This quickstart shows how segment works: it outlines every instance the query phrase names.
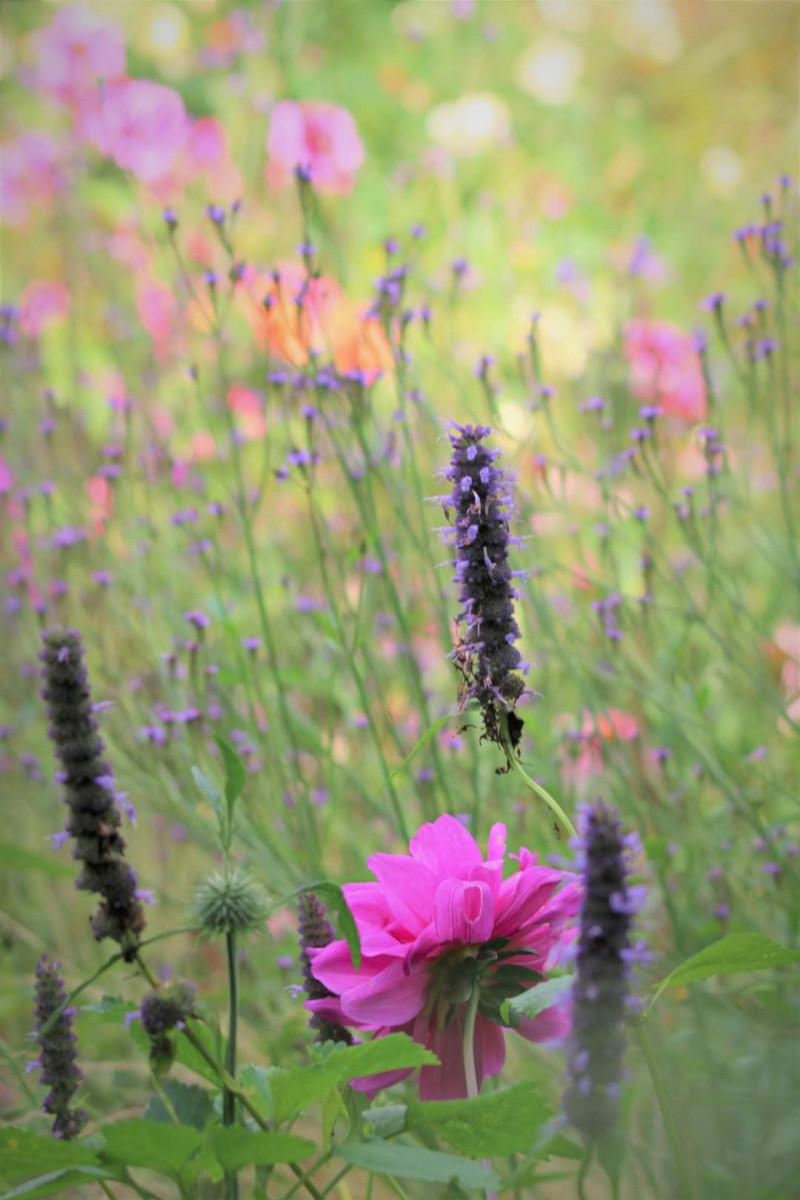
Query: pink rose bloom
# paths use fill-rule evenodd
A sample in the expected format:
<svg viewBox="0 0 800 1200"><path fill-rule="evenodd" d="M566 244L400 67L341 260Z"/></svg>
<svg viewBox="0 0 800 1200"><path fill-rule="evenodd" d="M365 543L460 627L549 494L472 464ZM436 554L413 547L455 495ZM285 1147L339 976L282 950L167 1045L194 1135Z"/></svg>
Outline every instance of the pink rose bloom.
<svg viewBox="0 0 800 1200"><path fill-rule="evenodd" d="M690 421L702 421L706 415L706 390L699 359L693 337L667 321L655 319L634 319L627 323L624 335L624 351L631 368L631 387L634 394L641 401L660 405L666 415L678 417Z"/></svg>
<svg viewBox="0 0 800 1200"><path fill-rule="evenodd" d="M472 835L453 816L445 815L422 827L410 841L410 855L374 854L367 861L378 882L354 883L343 888L361 937L362 965L356 970L345 940L308 951L314 976L334 994L331 998L306 1001L306 1007L329 1021L382 1035L402 1031L437 1054L441 1065L421 1067L420 1096L424 1099L464 1098L467 1094L462 1047L466 1007L473 984L482 990L473 1036L478 1087L484 1077L499 1074L505 1059L504 1028L486 1015L509 993L503 991L505 967L528 968L541 974L553 969L576 936L571 922L580 904L579 886L568 873L536 865L536 856L523 848L516 856L517 870L503 879L507 827L498 823L491 828L486 861ZM569 1011L559 1005L521 1023L518 1033L534 1042L558 1039L569 1031ZM355 1081L354 1085L370 1093L408 1076L411 1071L395 1071Z"/></svg>
<svg viewBox="0 0 800 1200"><path fill-rule="evenodd" d="M364 150L353 116L345 109L328 103L283 101L272 110L267 143L268 156L267 178L272 187L281 187L287 184L295 167L309 168L313 186L322 192L343 194L352 190L356 173L364 158Z"/></svg>
<svg viewBox="0 0 800 1200"><path fill-rule="evenodd" d="M48 325L62 321L68 313L70 301L68 289L59 281L35 280L25 289L20 298L20 314L19 325L21 330L26 336L34 338L39 336Z"/></svg>
<svg viewBox="0 0 800 1200"><path fill-rule="evenodd" d="M121 28L117 23L80 6L70 6L59 9L50 23L34 36L38 54L37 87L67 103L75 105L82 103L93 92L95 81L99 79L111 80L120 78L125 72L125 41Z"/></svg>
<svg viewBox="0 0 800 1200"><path fill-rule="evenodd" d="M189 124L182 98L175 90L146 79L128 79L107 86L93 108L84 113L81 123L81 131L86 140L111 157L121 168L129 170L145 183L153 183L168 174L186 142Z"/></svg>
<svg viewBox="0 0 800 1200"><path fill-rule="evenodd" d="M2 169L0 173L0 218L4 224L17 227L24 224L31 214L32 208L44 207L53 201L63 184L63 175L60 165L60 152L57 140L43 131L24 132L12 142L4 144L0 150L2 157Z"/></svg>

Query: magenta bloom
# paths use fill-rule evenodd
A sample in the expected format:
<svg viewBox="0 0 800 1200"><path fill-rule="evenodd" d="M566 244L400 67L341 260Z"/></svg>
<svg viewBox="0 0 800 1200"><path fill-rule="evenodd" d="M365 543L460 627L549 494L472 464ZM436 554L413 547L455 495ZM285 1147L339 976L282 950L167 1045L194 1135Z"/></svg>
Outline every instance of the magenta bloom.
<svg viewBox="0 0 800 1200"><path fill-rule="evenodd" d="M522 848L516 856L517 870L503 879L507 828L498 822L491 829L486 860L472 835L453 816L445 815L422 827L410 841L410 855L372 854L367 863L378 881L345 885L344 892L359 929L363 960L359 971L354 967L346 941L338 940L321 949L308 951L314 976L333 994L331 998L306 1001L306 1007L328 1021L383 1035L401 1030L434 1052L442 1065L421 1068L420 1095L424 1100L467 1097L462 1044L466 1004L475 986L481 989L475 1029L475 1053L477 1080L500 1073L505 1059L504 1030L498 1019L501 1001L532 986L557 965L576 936L572 921L580 905L579 887L571 874L535 864L537 856ZM569 1013L561 1007L552 1007L517 1028L531 1042L562 1038L569 1030ZM354 1085L372 1093L409 1075L411 1071L396 1071L359 1080Z"/></svg>
<svg viewBox="0 0 800 1200"><path fill-rule="evenodd" d="M126 54L124 34L118 23L78 5L60 8L49 24L36 33L35 42L38 53L37 87L67 104L80 105L93 90L97 79L112 80L124 75Z"/></svg>
<svg viewBox="0 0 800 1200"><path fill-rule="evenodd" d="M356 173L364 158L364 149L353 117L346 109L328 103L283 101L272 110L267 143L269 162L267 168L268 182L275 187L286 186L295 167L308 168L312 185L322 192L343 194L352 190Z"/></svg>
<svg viewBox="0 0 800 1200"><path fill-rule="evenodd" d="M189 132L189 122L181 96L173 89L146 79L127 79L107 86L95 106L84 113L81 123L81 131L84 137L124 169L128 169L143 182L153 183L168 174L186 143Z"/></svg>

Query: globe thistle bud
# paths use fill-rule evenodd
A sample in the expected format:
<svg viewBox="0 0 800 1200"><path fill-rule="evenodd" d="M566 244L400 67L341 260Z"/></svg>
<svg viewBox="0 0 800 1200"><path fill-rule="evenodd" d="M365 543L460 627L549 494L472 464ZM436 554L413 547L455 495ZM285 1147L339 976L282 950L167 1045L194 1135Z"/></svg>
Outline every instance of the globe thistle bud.
<svg viewBox="0 0 800 1200"><path fill-rule="evenodd" d="M511 543L508 520L512 507L511 483L504 471L492 465L499 452L482 444L491 431L487 427L451 424L451 462L444 475L454 485L445 503L445 511L454 510L454 523L445 536L453 539L456 552L454 581L460 585L459 600L463 607L455 622L465 630L458 633L452 657L462 678L458 696L463 709L473 700L482 710L486 735L499 744L503 743L500 714L505 712L512 744L518 745L523 722L512 711L524 691L521 656L514 644L521 634L514 615L515 588L507 554Z"/></svg>
<svg viewBox="0 0 800 1200"><path fill-rule="evenodd" d="M84 651L79 633L56 627L44 633L41 654L43 687L42 694L49 720L48 732L61 764L64 787L64 801L70 810L65 829L74 838L73 857L83 863L75 886L101 896L100 906L89 921L96 940L110 937L121 944L126 960L133 961L145 918L134 871L124 860L125 843L119 831L121 818L113 786L111 766L103 759L104 746L93 712L90 684L83 661Z"/></svg>
<svg viewBox="0 0 800 1200"><path fill-rule="evenodd" d="M632 1002L629 978L632 961L642 954L631 946L632 919L642 900L643 888L628 885L628 857L636 835L625 836L614 811L599 802L583 810L578 845L583 883L583 899L577 955L577 968L572 993L572 1029L569 1048L569 1082L564 1099L565 1115L589 1143L611 1130L616 1122L618 1096L626 1041L625 1015Z"/></svg>
<svg viewBox="0 0 800 1200"><path fill-rule="evenodd" d="M337 937L327 917L327 910L312 891L300 894L298 902L298 931L300 951L300 961L304 982L304 987L308 1000L312 1002L325 1001L335 995L314 976L309 951L321 948L331 943ZM328 1014L313 1012L309 1022L310 1027L316 1031L315 1041L322 1043L329 1041L351 1044L353 1040L349 1030L342 1025L331 1021Z"/></svg>
<svg viewBox="0 0 800 1200"><path fill-rule="evenodd" d="M69 1140L77 1136L89 1119L86 1111L70 1106L83 1075L76 1063L76 1036L73 1030L74 1008L64 1007L67 997L64 981L57 975L60 964L49 961L44 955L36 967L35 997L36 1003L34 1011L40 1055L39 1060L32 1066L41 1068L41 1082L51 1088L42 1106L44 1112L55 1116L52 1132L56 1138Z"/></svg>
<svg viewBox="0 0 800 1200"><path fill-rule="evenodd" d="M245 870L235 867L221 872L216 872L200 885L196 894L195 909L198 922L209 933L224 934L243 932L259 929L268 915L270 906L262 886Z"/></svg>

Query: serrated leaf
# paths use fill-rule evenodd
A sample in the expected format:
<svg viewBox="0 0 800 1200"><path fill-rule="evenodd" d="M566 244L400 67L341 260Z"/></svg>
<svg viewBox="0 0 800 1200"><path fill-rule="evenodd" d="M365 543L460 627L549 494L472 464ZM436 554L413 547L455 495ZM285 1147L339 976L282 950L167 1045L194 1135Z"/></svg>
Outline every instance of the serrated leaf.
<svg viewBox="0 0 800 1200"><path fill-rule="evenodd" d="M70 1167L37 1176L3 1193L3 1200L32 1200L57 1194L98 1180L117 1179L118 1175L113 1171L102 1166L87 1165L83 1167Z"/></svg>
<svg viewBox="0 0 800 1200"><path fill-rule="evenodd" d="M102 1127L100 1131L106 1140L102 1153L104 1159L130 1166L137 1166L175 1176L203 1144L203 1135L191 1127L139 1119L133 1119Z"/></svg>
<svg viewBox="0 0 800 1200"><path fill-rule="evenodd" d="M29 1130L12 1127L0 1129L0 1175L10 1181L16 1181L77 1165L100 1165L100 1159L95 1151L80 1141L64 1141Z"/></svg>
<svg viewBox="0 0 800 1200"><path fill-rule="evenodd" d="M436 1056L403 1034L393 1034L358 1046L334 1046L324 1060L310 1066L274 1070L269 1077L272 1100L272 1117L277 1123L319 1101L336 1087L352 1079L394 1070L411 1069L426 1064L438 1064Z"/></svg>
<svg viewBox="0 0 800 1200"><path fill-rule="evenodd" d="M227 1128L219 1128L212 1133L210 1141L216 1158L225 1171L237 1171L249 1165L263 1166L296 1161L307 1158L315 1152L315 1145L310 1141L292 1134L282 1133L255 1132L236 1126Z"/></svg>
<svg viewBox="0 0 800 1200"><path fill-rule="evenodd" d="M504 1090L467 1100L421 1102L409 1105L407 1123L409 1129L423 1125L432 1126L450 1146L469 1158L503 1154L526 1153L534 1143L538 1131L553 1115L552 1110L545 1102L532 1083L523 1082Z"/></svg>
<svg viewBox="0 0 800 1200"><path fill-rule="evenodd" d="M0 841L0 868L4 870L14 870L37 871L53 878L72 878L75 873L75 868L60 860L53 855L42 854L6 841Z"/></svg>
<svg viewBox="0 0 800 1200"><path fill-rule="evenodd" d="M212 1092L195 1085L189 1085L176 1080L169 1079L162 1082L161 1086L180 1124L202 1131L214 1115ZM174 1124L172 1116L162 1098L160 1094L150 1100L144 1114L146 1120Z"/></svg>
<svg viewBox="0 0 800 1200"><path fill-rule="evenodd" d="M340 886L329 881L320 881L302 889L303 892L313 892L324 900L329 909L334 911L338 919L339 932L346 941L350 950L354 967L358 970L361 965L361 946L359 932L342 890Z"/></svg>
<svg viewBox="0 0 800 1200"><path fill-rule="evenodd" d="M375 1136L383 1139L395 1136L406 1128L408 1106L404 1104L391 1104L368 1109L363 1114Z"/></svg>
<svg viewBox="0 0 800 1200"><path fill-rule="evenodd" d="M522 1019L531 1019L555 1004L571 989L573 980L570 976L561 976L544 981L505 1002L502 1010L508 1014L508 1023L514 1028Z"/></svg>
<svg viewBox="0 0 800 1200"><path fill-rule="evenodd" d="M751 933L730 934L700 951L671 972L657 987L649 1006L652 1007L666 988L680 986L721 975L754 972L800 963L800 952L782 946L759 934Z"/></svg>
<svg viewBox="0 0 800 1200"><path fill-rule="evenodd" d="M346 1162L371 1172L432 1183L447 1183L454 1181L462 1187L469 1188L497 1189L500 1185L500 1179L492 1169L467 1159L396 1142L387 1142L376 1138L346 1143L337 1148L336 1155Z"/></svg>

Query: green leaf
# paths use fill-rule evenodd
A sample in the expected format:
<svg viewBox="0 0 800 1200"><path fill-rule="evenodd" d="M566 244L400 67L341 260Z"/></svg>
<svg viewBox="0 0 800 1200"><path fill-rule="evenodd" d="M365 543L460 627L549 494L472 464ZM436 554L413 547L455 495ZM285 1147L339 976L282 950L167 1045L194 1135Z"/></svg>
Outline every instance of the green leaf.
<svg viewBox="0 0 800 1200"><path fill-rule="evenodd" d="M3 1194L2 1200L35 1200L41 1197L46 1197L99 1180L118 1179L118 1174L104 1167L87 1165L83 1167L66 1168L41 1175L22 1183Z"/></svg>
<svg viewBox="0 0 800 1200"><path fill-rule="evenodd" d="M181 1125L189 1126L198 1130L203 1130L214 1115L213 1101L211 1092L196 1085L188 1085L176 1080L169 1079L162 1082L161 1087ZM164 1123L173 1123L173 1118L162 1098L159 1094L150 1100L144 1114L146 1120Z"/></svg>
<svg viewBox="0 0 800 1200"><path fill-rule="evenodd" d="M537 1131L554 1115L531 1082L523 1082L504 1090L467 1100L421 1102L409 1106L407 1124L409 1129L422 1125L432 1126L448 1144L460 1153L470 1157L520 1153L526 1153L533 1144Z"/></svg>
<svg viewBox="0 0 800 1200"><path fill-rule="evenodd" d="M79 1141L65 1141L24 1129L8 1127L0 1130L0 1176L10 1181L16 1181L79 1165L99 1165L100 1161L96 1152Z"/></svg>
<svg viewBox="0 0 800 1200"><path fill-rule="evenodd" d="M237 1171L248 1165L263 1166L301 1160L309 1157L315 1150L314 1144L307 1139L285 1133L252 1132L241 1127L231 1127L216 1129L211 1136L211 1142L215 1156L225 1171Z"/></svg>
<svg viewBox="0 0 800 1200"><path fill-rule="evenodd" d="M782 946L759 934L751 933L733 933L708 946L687 960L668 975L658 986L650 1003L650 1009L666 988L681 986L716 976L740 973L749 973L800 962L800 952Z"/></svg>
<svg viewBox="0 0 800 1200"><path fill-rule="evenodd" d="M225 798L228 806L229 814L232 814L235 803L243 790L247 779L246 770L242 760L236 750L223 737L216 735L214 740L220 752L225 770Z"/></svg>
<svg viewBox="0 0 800 1200"><path fill-rule="evenodd" d="M391 1104L369 1109L363 1114L375 1135L383 1139L395 1136L406 1129L408 1106L404 1104Z"/></svg>
<svg viewBox="0 0 800 1200"><path fill-rule="evenodd" d="M177 1032L172 1037L175 1053L175 1060L212 1084L220 1085L220 1076L186 1037ZM187 1026L198 1040L204 1045L215 1060L221 1062L224 1058L224 1043L221 1038L219 1045L205 1022L187 1018ZM134 1039L139 1047L149 1054L150 1050L150 1040L138 1021L133 1021L129 1028Z"/></svg>
<svg viewBox="0 0 800 1200"><path fill-rule="evenodd" d="M272 1092L270 1084L270 1076L280 1068L268 1068L255 1064L244 1064L238 1071L238 1081L248 1092L253 1099L268 1112L272 1112Z"/></svg>
<svg viewBox="0 0 800 1200"><path fill-rule="evenodd" d="M100 1131L105 1139L103 1158L130 1166L137 1166L175 1176L181 1169L203 1144L202 1134L191 1127L138 1119L133 1119L102 1127Z"/></svg>
<svg viewBox="0 0 800 1200"><path fill-rule="evenodd" d="M402 772L407 769L421 751L442 728L445 724L456 716L462 716L462 713L448 713L436 720L423 734L406 757L389 775L381 786L381 792Z"/></svg>
<svg viewBox="0 0 800 1200"><path fill-rule="evenodd" d="M360 938L356 924L348 906L342 889L337 884L327 881L321 881L300 889L304 892L312 892L318 895L337 915L340 934L346 941L350 950L354 967L358 970L361 964L361 949Z"/></svg>
<svg viewBox="0 0 800 1200"><path fill-rule="evenodd" d="M54 855L41 854L5 841L0 841L0 868L4 870L14 870L39 871L53 878L72 878L75 873L75 868L59 859Z"/></svg>
<svg viewBox="0 0 800 1200"><path fill-rule="evenodd" d="M502 1007L503 1014L508 1016L508 1024L515 1028L524 1019L531 1019L558 1002L560 998L570 990L573 982L571 976L561 976L546 980L506 1001Z"/></svg>
<svg viewBox="0 0 800 1200"><path fill-rule="evenodd" d="M497 1189L501 1181L494 1171L478 1163L459 1157L395 1142L386 1142L379 1139L367 1139L340 1145L336 1151L337 1156L351 1164L376 1173L434 1183L448 1183L453 1180L462 1187L470 1188Z"/></svg>
<svg viewBox="0 0 800 1200"><path fill-rule="evenodd" d="M224 819L223 797L217 785L204 774L197 766L193 766L191 770L196 783L211 806L221 827Z"/></svg>
<svg viewBox="0 0 800 1200"><path fill-rule="evenodd" d="M353 1078L394 1070L411 1069L424 1064L437 1065L438 1059L430 1051L414 1042L404 1034L394 1034L357 1046L348 1047L337 1045L332 1047L324 1059L310 1066L274 1070L269 1077L272 1105L271 1114L278 1124L288 1117L323 1099L330 1091Z"/></svg>

